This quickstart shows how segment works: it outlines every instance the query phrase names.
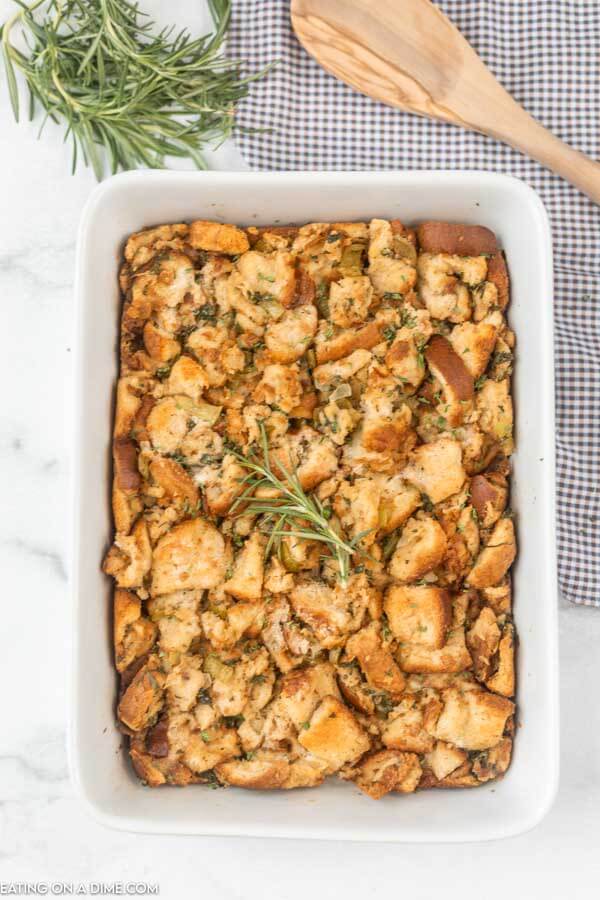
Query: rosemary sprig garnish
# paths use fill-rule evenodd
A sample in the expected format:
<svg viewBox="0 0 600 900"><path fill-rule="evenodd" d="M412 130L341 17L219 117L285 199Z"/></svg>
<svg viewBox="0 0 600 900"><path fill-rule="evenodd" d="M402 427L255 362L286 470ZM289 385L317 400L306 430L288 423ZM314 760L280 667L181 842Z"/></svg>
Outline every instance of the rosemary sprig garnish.
<svg viewBox="0 0 600 900"><path fill-rule="evenodd" d="M349 577L352 557L356 553L362 553L359 543L368 531L361 532L350 540L346 540L333 528L327 511L322 502L313 494L306 493L301 484L296 471L291 472L279 461L275 462L279 475L274 470L269 457L269 444L265 429L261 422L260 427L262 458L258 457L254 451L244 455L233 449L229 450L249 473L244 480L244 490L231 507L231 512L241 505L245 504L244 513L263 517L261 525L270 535L265 551L267 557L273 547L278 545L283 537L296 537L325 544L337 562L341 585L345 586ZM269 498L257 498L254 493L261 488L275 489L279 495Z"/></svg>
<svg viewBox="0 0 600 900"><path fill-rule="evenodd" d="M191 158L198 168L206 168L201 152L204 145L220 143L233 132L235 103L247 93L249 82L261 75L242 78L241 62L228 60L219 52L230 19L230 0L208 0L215 27L214 33L193 40L187 30L177 32L171 27L159 31L133 0L38 0L29 4L16 0L20 8L0 29L0 40L13 112L18 121L20 105L16 69L23 73L29 92L29 119L33 118L37 104L45 111L40 132L48 118L66 123L65 139L72 142L72 171L76 169L80 155L100 179L105 168L101 148L106 149L112 172L143 166L162 169L166 156ZM22 53L11 40L11 31L20 23L28 50Z"/></svg>

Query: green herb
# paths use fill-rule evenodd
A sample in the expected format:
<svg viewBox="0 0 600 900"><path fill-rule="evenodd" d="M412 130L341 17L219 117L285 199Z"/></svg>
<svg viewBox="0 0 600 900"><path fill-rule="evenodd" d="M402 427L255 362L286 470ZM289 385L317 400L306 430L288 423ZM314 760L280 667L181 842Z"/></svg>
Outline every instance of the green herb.
<svg viewBox="0 0 600 900"><path fill-rule="evenodd" d="M309 721L304 721L306 722L301 723L301 728L305 730L308 730L310 726L310 725Z"/></svg>
<svg viewBox="0 0 600 900"><path fill-rule="evenodd" d="M425 511L430 512L434 510L434 505L429 497L426 493L421 493L421 502L423 507Z"/></svg>
<svg viewBox="0 0 600 900"><path fill-rule="evenodd" d="M200 732L201 739L206 743L207 743L211 740L210 735L207 730L204 730Z"/></svg>
<svg viewBox="0 0 600 900"><path fill-rule="evenodd" d="M477 391L481 390L486 380L486 376L487 375L483 374L476 379L474 383L474 390Z"/></svg>
<svg viewBox="0 0 600 900"><path fill-rule="evenodd" d="M231 0L208 0L215 27L214 33L193 40L187 30L176 32L171 28L157 29L132 0L37 0L29 5L19 2L20 9L0 28L0 36L10 98L15 118L19 120L20 102L16 71L23 73L29 92L29 119L33 118L37 106L44 110L43 126L48 118L66 124L65 139L72 142L72 172L80 159L92 166L98 180L103 177L105 166L102 150L107 152L111 172L139 167L164 168L166 156L191 158L198 168L206 168L201 151L208 144L220 143L233 132L235 104L248 93L249 82L265 73L242 78L242 62L225 59L220 51L230 18ZM24 53L11 42L12 31L20 24L27 48Z"/></svg>
<svg viewBox="0 0 600 900"><path fill-rule="evenodd" d="M385 717L389 714L394 707L394 702L387 692L376 693L373 699L378 712Z"/></svg>
<svg viewBox="0 0 600 900"><path fill-rule="evenodd" d="M164 366L160 367L155 371L155 377L162 381L168 377L170 373L171 367L169 364Z"/></svg>
<svg viewBox="0 0 600 900"><path fill-rule="evenodd" d="M504 363L511 363L513 359L513 354L509 351L502 351L495 353L492 359L492 365L497 366Z"/></svg>
<svg viewBox="0 0 600 900"><path fill-rule="evenodd" d="M400 536L400 532L397 530L390 533L386 538L383 544L383 558L386 562L390 559L394 552L398 543Z"/></svg>
<svg viewBox="0 0 600 900"><path fill-rule="evenodd" d="M204 320L215 319L217 315L217 308L215 304L205 303L194 312L195 319L200 320Z"/></svg>
<svg viewBox="0 0 600 900"><path fill-rule="evenodd" d="M385 339L390 343L394 340L396 333L396 328L391 325L385 327L382 332Z"/></svg>
<svg viewBox="0 0 600 900"><path fill-rule="evenodd" d="M394 300L402 300L404 295L398 292L383 292L383 298L387 300L393 299Z"/></svg>
<svg viewBox="0 0 600 900"><path fill-rule="evenodd" d="M328 295L329 297L329 290L326 282L320 282L317 287L316 292L316 304L318 311L323 318L328 318L330 313Z"/></svg>
<svg viewBox="0 0 600 900"><path fill-rule="evenodd" d="M416 326L417 320L415 316L410 313L407 309L402 309L400 312L400 321L401 327L405 327L412 328Z"/></svg>
<svg viewBox="0 0 600 900"><path fill-rule="evenodd" d="M240 714L241 715L229 716L223 716L222 721L225 727L231 729L237 729L245 721L244 716Z"/></svg>
<svg viewBox="0 0 600 900"><path fill-rule="evenodd" d="M276 282L275 281L275 277L270 275L266 275L262 273L259 272L258 275L259 280L263 280L272 283Z"/></svg>
<svg viewBox="0 0 600 900"><path fill-rule="evenodd" d="M326 242L329 243L335 242L341 239L342 235L340 233L334 232L330 232L326 238Z"/></svg>
<svg viewBox="0 0 600 900"><path fill-rule="evenodd" d="M278 548L283 537L293 537L325 543L336 560L342 585L346 586L353 554L360 552L359 543L367 532L359 532L350 540L345 539L330 523L324 506L317 496L305 493L296 471L290 471L279 461L275 462L276 472L270 460L268 438L264 425L260 423L262 459L253 450L246 456L238 452L233 454L249 474L244 478L245 488L230 509L230 514L241 504L247 503L243 514L262 516L262 526L270 535L265 551L266 557L274 546ZM254 495L259 488L275 488L278 496L258 499Z"/></svg>

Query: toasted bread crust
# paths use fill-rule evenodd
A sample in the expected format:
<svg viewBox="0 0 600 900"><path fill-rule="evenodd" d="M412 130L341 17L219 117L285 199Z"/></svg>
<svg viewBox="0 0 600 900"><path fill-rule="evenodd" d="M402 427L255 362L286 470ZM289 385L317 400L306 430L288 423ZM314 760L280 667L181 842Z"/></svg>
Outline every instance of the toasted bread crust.
<svg viewBox="0 0 600 900"><path fill-rule="evenodd" d="M449 223L437 221L429 221L420 224L417 228L417 238L420 249L425 252L437 254L442 253L460 256L478 256L497 253L498 246L495 234L491 230L481 226Z"/></svg>

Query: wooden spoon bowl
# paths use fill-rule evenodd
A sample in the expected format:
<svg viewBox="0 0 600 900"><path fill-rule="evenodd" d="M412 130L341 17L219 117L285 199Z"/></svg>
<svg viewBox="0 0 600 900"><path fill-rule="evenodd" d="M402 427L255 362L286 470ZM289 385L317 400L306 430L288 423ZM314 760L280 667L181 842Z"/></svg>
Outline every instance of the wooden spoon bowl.
<svg viewBox="0 0 600 900"><path fill-rule="evenodd" d="M596 202L600 204L600 164L562 142L527 113L504 89L455 26L430 0L337 0L291 0L291 16L293 27L302 45L326 70L362 93L388 105L492 136L527 154L569 181Z"/></svg>

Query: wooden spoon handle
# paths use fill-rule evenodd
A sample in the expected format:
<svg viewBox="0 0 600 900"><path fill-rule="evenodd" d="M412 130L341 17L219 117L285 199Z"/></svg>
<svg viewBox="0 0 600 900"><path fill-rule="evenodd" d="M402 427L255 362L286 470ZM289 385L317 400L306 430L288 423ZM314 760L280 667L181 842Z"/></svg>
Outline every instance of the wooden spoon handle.
<svg viewBox="0 0 600 900"><path fill-rule="evenodd" d="M561 176L587 195L596 203L600 205L600 163L573 148L561 140L537 121L522 107L496 82L498 102L493 113L479 113L470 124L474 128L495 137L536 160L550 170Z"/></svg>

